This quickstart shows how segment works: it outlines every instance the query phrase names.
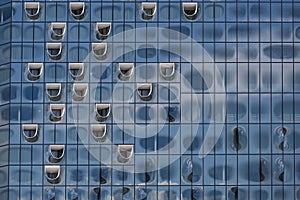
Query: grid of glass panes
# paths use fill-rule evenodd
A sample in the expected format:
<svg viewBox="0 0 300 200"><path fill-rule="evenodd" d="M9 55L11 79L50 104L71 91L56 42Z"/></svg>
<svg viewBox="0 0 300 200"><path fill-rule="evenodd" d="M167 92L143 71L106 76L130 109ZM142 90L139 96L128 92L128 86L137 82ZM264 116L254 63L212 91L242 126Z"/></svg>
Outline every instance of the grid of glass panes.
<svg viewBox="0 0 300 200"><path fill-rule="evenodd" d="M240 198L251 199L299 199L298 146L299 135L298 131L299 72L298 43L300 38L299 15L300 4L296 1L230 1L224 2L198 1L199 16L193 21L186 20L182 12L182 1L157 1L157 12L154 20L146 22L140 18L140 1L84 1L87 7L85 17L79 21L74 20L69 11L69 1L41 1L40 17L31 21L24 13L24 1L2 1L0 5L1 65L1 132L3 140L0 148L3 155L1 161L0 191L3 198L16 199L39 199L41 195L46 199L55 193L57 198L70 199L77 194L80 199L97 198L97 189L100 185L102 198L121 194L130 199L144 193L152 194L151 191L159 191L170 197L190 199L193 193L200 192L201 196L210 199L217 199L223 197L230 199ZM112 22L112 35L130 29L144 27L164 27L179 31L190 36L202 44L205 50L210 54L221 71L225 82L227 98L227 116L224 131L213 152L203 159L198 158L197 153L207 126L204 122L200 126L199 137L187 153L168 167L154 173L154 180L145 186L138 185L145 181L143 176L115 172L108 167L102 166L89 155L77 136L75 125L71 123L72 113L71 89L73 82L68 71L68 63L82 62L91 51L91 43L98 42L94 30L95 23L102 21ZM49 108L50 102L45 92L45 83L61 82L63 88L61 101L66 107L66 115L62 123L54 124L49 121ZM54 186L45 179L44 166L49 164L48 149L51 144L65 144L66 152L65 157L59 164L62 168L61 182ZM58 62L50 59L46 51L46 42L53 42L49 32L50 22L66 22L67 26L66 34L61 41L63 45L62 57ZM121 62L133 62L138 66L150 63L176 62L182 73L185 69L188 75L190 64L169 56L161 56L157 50L152 58L146 58L138 54L122 58ZM141 144L151 143L152 138L142 141L117 134L117 127L110 123L112 140L118 144L127 142L136 144L136 150L145 151L150 147ZM190 184L184 180L181 173L187 158L193 158L200 177ZM33 144L26 142L21 133L23 124L39 124L40 131L38 140ZM32 62L44 64L44 73L38 81L30 82L25 75L27 64ZM109 97L114 81L112 72L105 80L101 80L101 92L90 94L93 99L104 100ZM245 140L238 153L235 148L233 130L237 130ZM167 143L175 123L155 138ZM100 176L108 180L106 184L100 184ZM206 93L202 88L198 88L201 94ZM161 102L157 103L173 103L168 100ZM189 77L196 80L200 77Z"/></svg>

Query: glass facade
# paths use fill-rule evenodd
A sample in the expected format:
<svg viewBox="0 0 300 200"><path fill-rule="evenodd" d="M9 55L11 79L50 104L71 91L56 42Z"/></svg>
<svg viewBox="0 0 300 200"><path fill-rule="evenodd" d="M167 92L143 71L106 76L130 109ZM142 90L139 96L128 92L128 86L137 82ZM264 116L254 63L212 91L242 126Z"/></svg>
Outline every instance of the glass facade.
<svg viewBox="0 0 300 200"><path fill-rule="evenodd" d="M300 134L299 130L300 112L300 64L300 1L294 0L185 1L161 0L156 1L92 0L71 1L41 0L1 0L0 5L0 200L102 199L127 200L181 199L185 200L216 199L279 199L300 199Z"/></svg>

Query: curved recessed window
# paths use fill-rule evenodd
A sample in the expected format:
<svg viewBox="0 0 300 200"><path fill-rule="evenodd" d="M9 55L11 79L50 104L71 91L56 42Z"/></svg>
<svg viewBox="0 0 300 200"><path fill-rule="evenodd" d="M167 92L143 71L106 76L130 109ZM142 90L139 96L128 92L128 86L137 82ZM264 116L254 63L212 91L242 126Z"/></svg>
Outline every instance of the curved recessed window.
<svg viewBox="0 0 300 200"><path fill-rule="evenodd" d="M146 83L148 84L137 84L137 88L138 94L141 99L145 101L147 101L151 100L152 96L152 84L150 83Z"/></svg>
<svg viewBox="0 0 300 200"><path fill-rule="evenodd" d="M96 119L99 121L103 121L107 119L109 117L110 113L110 104L96 104Z"/></svg>
<svg viewBox="0 0 300 200"><path fill-rule="evenodd" d="M26 141L31 142L36 142L38 139L38 125L36 124L26 124L22 125L22 132L24 137Z"/></svg>
<svg viewBox="0 0 300 200"><path fill-rule="evenodd" d="M125 80L129 80L132 76L134 71L134 64L132 63L119 63L118 69L119 71L119 76L118 74L119 79L125 81Z"/></svg>
<svg viewBox="0 0 300 200"><path fill-rule="evenodd" d="M60 182L61 178L61 171L60 166L45 166L45 175L48 182L52 184L58 184Z"/></svg>
<svg viewBox="0 0 300 200"><path fill-rule="evenodd" d="M46 86L46 92L50 100L55 101L57 101L61 99L61 92L62 88L61 83L47 83Z"/></svg>
<svg viewBox="0 0 300 200"><path fill-rule="evenodd" d="M75 80L82 80L84 77L84 63L69 63L69 71L74 81Z"/></svg>
<svg viewBox="0 0 300 200"><path fill-rule="evenodd" d="M246 175L245 178L248 178L249 176L250 181L258 182L262 182L266 180L267 179L269 175L269 171L268 167L269 165L267 160L263 158L258 159L260 160L253 161L249 167L249 175Z"/></svg>
<svg viewBox="0 0 300 200"><path fill-rule="evenodd" d="M167 113L167 118L169 122L175 122L177 118L177 120L178 120L180 113L179 108L175 106L168 106L166 107L165 108L165 109Z"/></svg>
<svg viewBox="0 0 300 200"><path fill-rule="evenodd" d="M289 143L287 139L288 138L287 133L288 135L288 130L287 128L283 126L280 126L275 129L275 139L274 137L275 141L273 142L275 142L279 150L283 151L287 151L289 150L291 145Z"/></svg>
<svg viewBox="0 0 300 200"><path fill-rule="evenodd" d="M123 186L124 187L119 188L115 190L114 190L113 194L111 198L112 199L116 200L117 199L134 199L133 196L133 191L131 187L127 187ZM157 198L160 200L162 200L160 196ZM147 198L150 199L154 199L152 198Z"/></svg>
<svg viewBox="0 0 300 200"><path fill-rule="evenodd" d="M156 176L155 169L156 166L153 160L149 158L145 158L147 159L142 163L138 165L139 170L140 169L143 169L144 172L142 173L138 173L137 175L137 179L143 183L147 183L148 184L154 181L155 179L155 174Z"/></svg>
<svg viewBox="0 0 300 200"><path fill-rule="evenodd" d="M85 9L85 3L83 2L70 2L69 7L70 7L70 11L73 17L78 20L82 19L84 17Z"/></svg>
<svg viewBox="0 0 300 200"><path fill-rule="evenodd" d="M134 145L118 145L118 161L122 163L124 163L129 162L133 155L134 147Z"/></svg>
<svg viewBox="0 0 300 200"><path fill-rule="evenodd" d="M288 171L287 166L287 165L283 159L279 157L275 160L274 170L275 174L275 175L278 180L282 182L286 182L288 177L286 172Z"/></svg>
<svg viewBox="0 0 300 200"><path fill-rule="evenodd" d="M232 138L232 148L236 151L243 150L246 146L247 142L246 131L243 127L235 127L233 130L232 135L233 133Z"/></svg>
<svg viewBox="0 0 300 200"><path fill-rule="evenodd" d="M95 125L91 125L91 129L92 135L95 141L99 142L103 142L107 139L106 138L107 129L105 124L93 124Z"/></svg>
<svg viewBox="0 0 300 200"><path fill-rule="evenodd" d="M261 158L259 162L259 180L260 182L264 181L268 172L266 171L268 171L267 166L267 161L265 159Z"/></svg>
<svg viewBox="0 0 300 200"><path fill-rule="evenodd" d="M56 193L54 188L48 188L45 190L45 194L49 200L55 200L57 198L61 198L61 195L57 194L57 191Z"/></svg>
<svg viewBox="0 0 300 200"><path fill-rule="evenodd" d="M103 187L96 187L92 190L93 192L93 196L96 198L93 198L99 200L103 199L108 200L108 199L112 199L112 198L109 191L107 189L103 189Z"/></svg>
<svg viewBox="0 0 300 200"><path fill-rule="evenodd" d="M97 188L93 188L93 191L96 196L96 199L101 199L101 192L102 194L100 187L95 187Z"/></svg>
<svg viewBox="0 0 300 200"><path fill-rule="evenodd" d="M57 40L59 40L63 38L65 34L66 30L66 23L56 22L52 22L50 27L51 31L51 35L52 39Z"/></svg>
<svg viewBox="0 0 300 200"><path fill-rule="evenodd" d="M185 2L181 4L183 5L182 6L183 12L186 18L190 20L195 20L197 18L198 10L198 3L194 2Z"/></svg>
<svg viewBox="0 0 300 200"><path fill-rule="evenodd" d="M41 76L43 72L43 63L28 63L27 66L27 78L32 81L34 81L38 80Z"/></svg>
<svg viewBox="0 0 300 200"><path fill-rule="evenodd" d="M54 122L58 122L61 121L63 116L64 116L65 110L65 105L63 104L50 104L50 120Z"/></svg>
<svg viewBox="0 0 300 200"><path fill-rule="evenodd" d="M49 161L53 163L57 163L61 161L62 160L64 156L65 146L63 145L50 145L49 148L50 158L49 156Z"/></svg>
<svg viewBox="0 0 300 200"><path fill-rule="evenodd" d="M240 188L236 186L232 187L231 187L228 192L228 196L229 198L227 199L247 199L246 197L247 195L244 189ZM261 199L263 198L258 198Z"/></svg>
<svg viewBox="0 0 300 200"><path fill-rule="evenodd" d="M47 52L48 54L51 59L55 60L59 60L61 58L62 54L62 43L48 43L46 44Z"/></svg>
<svg viewBox="0 0 300 200"><path fill-rule="evenodd" d="M94 56L98 59L104 59L107 53L107 43L92 43L92 49Z"/></svg>
<svg viewBox="0 0 300 200"><path fill-rule="evenodd" d="M84 83L74 83L73 86L73 98L75 101L79 101L83 100L86 95L87 95L88 89L88 84Z"/></svg>
<svg viewBox="0 0 300 200"><path fill-rule="evenodd" d="M40 10L40 3L38 2L25 2L25 9L24 7L25 12L28 17L28 18L33 19L37 19L39 18Z"/></svg>
<svg viewBox="0 0 300 200"><path fill-rule="evenodd" d="M188 158L183 162L182 171L182 176L183 180L189 183L194 183L199 181L201 176L201 160L195 158L191 159L192 158Z"/></svg>
<svg viewBox="0 0 300 200"><path fill-rule="evenodd" d="M70 188L68 192L69 199L71 200L75 200L82 199L82 196L80 190L76 188Z"/></svg>
<svg viewBox="0 0 300 200"><path fill-rule="evenodd" d="M96 24L96 31L97 31L96 35L97 39L102 40L107 39L108 35L109 36L111 32L111 23L107 22L100 22Z"/></svg>
<svg viewBox="0 0 300 200"><path fill-rule="evenodd" d="M162 77L166 80L170 80L174 79L175 73L175 64L173 63L160 63L160 73Z"/></svg>
<svg viewBox="0 0 300 200"><path fill-rule="evenodd" d="M153 19L154 15L155 16L157 9L157 4L154 2L142 2L141 6L142 12L142 18L145 20L149 20Z"/></svg>

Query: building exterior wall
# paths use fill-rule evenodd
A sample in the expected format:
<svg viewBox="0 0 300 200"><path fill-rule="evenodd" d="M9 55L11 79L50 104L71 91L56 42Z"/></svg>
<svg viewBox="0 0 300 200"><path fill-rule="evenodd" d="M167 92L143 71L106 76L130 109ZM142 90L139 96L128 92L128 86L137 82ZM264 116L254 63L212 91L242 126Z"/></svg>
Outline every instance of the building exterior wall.
<svg viewBox="0 0 300 200"><path fill-rule="evenodd" d="M142 1L107 1L85 0L84 18L74 19L70 11L70 1L40 1L39 17L31 19L25 13L25 0L1 0L0 5L0 199L93 199L164 199L300 199L299 152L299 79L300 1L197 1L198 12L195 18L187 19L183 12L183 1L156 0L156 12L151 19L143 19ZM153 82L153 95L151 100L144 100L134 93L132 102L125 101L127 89L134 92L138 83ZM152 134L151 127L140 129L136 127L149 123L158 110L146 106L166 109L167 122L150 124L158 130ZM175 63L178 75L171 81L162 79L159 69L159 63ZM135 71L132 80L118 80L118 63L134 63ZM134 145L134 155L129 162L122 163L118 158L117 145ZM93 142L92 125L106 124L107 128L106 142ZM93 53L93 43L109 43L108 58L96 59ZM96 118L95 104L111 104L112 110L108 118L102 121ZM82 79L72 79L69 63L84 63L86 76ZM64 156L57 163L50 160L49 145L64 145ZM39 78L32 80L28 78L28 63L42 63L43 70ZM96 22L111 22L111 32L108 37L97 38ZM74 101L74 87L76 83L87 84L88 92L84 100ZM61 171L59 182L51 183L46 177L46 167L59 166ZM63 36L54 38L51 32L51 22L66 22L66 30ZM38 124L38 137L32 141L25 140L24 125ZM60 98L53 100L47 94L48 83L60 83L62 88ZM47 52L47 44L62 43L62 52L60 58L51 58ZM51 105L64 105L63 118L54 122L51 118ZM153 171L141 172L137 163L144 160ZM218 104L224 98L225 107L210 110L212 102ZM210 151L203 153L201 148L211 142L216 143ZM159 152L169 143L175 148L165 154ZM220 131L212 135L207 134L213 127ZM125 104L129 106L129 115L125 116ZM211 139L206 143L204 139L217 136L217 140ZM185 90L186 80L192 92ZM100 151L92 151L93 143ZM122 88L122 92L117 93L116 88ZM191 49L184 49L186 42ZM215 89L216 84L220 86L220 90ZM198 102L193 102L193 98L197 98ZM174 139L178 133L180 139ZM182 148L186 148L185 152L181 153ZM188 104L180 104L189 100ZM155 154L152 161L151 153Z"/></svg>

